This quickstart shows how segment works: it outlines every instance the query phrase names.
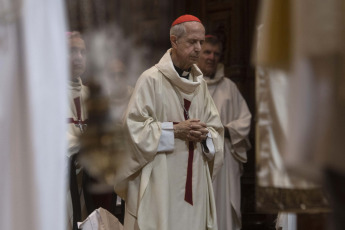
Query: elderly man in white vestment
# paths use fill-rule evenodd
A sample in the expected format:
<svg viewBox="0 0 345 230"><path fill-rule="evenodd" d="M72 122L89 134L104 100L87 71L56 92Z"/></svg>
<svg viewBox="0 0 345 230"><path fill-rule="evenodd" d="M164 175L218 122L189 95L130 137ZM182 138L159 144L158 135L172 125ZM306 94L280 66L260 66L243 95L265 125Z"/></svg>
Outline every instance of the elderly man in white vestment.
<svg viewBox="0 0 345 230"><path fill-rule="evenodd" d="M67 35L69 40L70 56L69 54L70 70L70 76L68 90L69 105L67 118L68 126L67 136L68 142L68 157L71 158L80 151L80 147L79 136L84 132L86 127L87 117L85 102L88 95L88 88L84 86L81 79L81 75L85 72L86 66L86 50L84 41L79 32L73 31L75 32L68 32ZM87 215L82 188L82 169L77 167L77 168L69 173L76 175L76 179L78 184L75 189L71 188L72 193L69 193L67 201L68 213L68 229L72 229L74 224L74 230L76 227L76 221L80 221L87 217ZM73 196L73 192L77 189L80 205L76 208L81 208L79 220L73 221L73 212L71 196Z"/></svg>
<svg viewBox="0 0 345 230"><path fill-rule="evenodd" d="M198 60L205 34L205 29L199 19L191 15L183 15L174 21L170 30L170 39L172 48L168 50L157 64L144 72L138 79L125 116L125 127L130 137L132 151L125 156L122 162L122 167L116 171L118 176L122 177L123 181L115 185L115 191L126 200L126 207L124 228L128 230L138 229L143 230L153 229L160 230L217 230L217 226L215 204L212 185L212 179L222 164L223 158L223 129L217 109L209 93L201 72L195 64Z"/></svg>
<svg viewBox="0 0 345 230"><path fill-rule="evenodd" d="M204 75L209 90L219 112L221 120L224 126L224 163L213 183L214 193L215 197L218 223L218 228L224 230L237 230L241 229L241 212L240 208L241 200L240 178L242 173L242 164L247 161L246 151L251 147L247 137L250 130L251 116L246 103L236 86L231 80L225 77L224 72L224 65L220 63L220 59L222 52L222 44L216 36L212 35L206 35L205 41L202 48L198 62L198 66Z"/></svg>

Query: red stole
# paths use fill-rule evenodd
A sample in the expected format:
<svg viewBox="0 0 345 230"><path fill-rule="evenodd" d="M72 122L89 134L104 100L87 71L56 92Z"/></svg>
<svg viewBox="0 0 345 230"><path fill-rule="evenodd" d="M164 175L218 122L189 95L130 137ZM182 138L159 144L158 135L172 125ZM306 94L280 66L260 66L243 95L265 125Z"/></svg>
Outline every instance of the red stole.
<svg viewBox="0 0 345 230"><path fill-rule="evenodd" d="M191 141L189 141L189 154L188 159L187 176L185 188L185 201L193 205L193 199L192 182L193 168L194 148L194 143ZM188 120L189 119L189 115L188 113L191 103L192 102L185 99L184 100L184 116L185 120Z"/></svg>

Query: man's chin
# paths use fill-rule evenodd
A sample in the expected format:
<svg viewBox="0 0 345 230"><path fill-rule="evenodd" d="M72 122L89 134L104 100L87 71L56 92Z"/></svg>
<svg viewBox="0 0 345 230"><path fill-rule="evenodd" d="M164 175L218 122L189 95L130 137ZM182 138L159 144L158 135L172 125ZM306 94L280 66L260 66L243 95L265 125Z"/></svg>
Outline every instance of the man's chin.
<svg viewBox="0 0 345 230"><path fill-rule="evenodd" d="M85 71L80 70L76 70L72 72L73 79L75 77L76 78L80 77L84 72Z"/></svg>
<svg viewBox="0 0 345 230"><path fill-rule="evenodd" d="M215 74L215 72L212 68L211 70L206 70L202 73L204 73L204 76L211 76Z"/></svg>
<svg viewBox="0 0 345 230"><path fill-rule="evenodd" d="M199 57L190 57L190 59L193 63L194 64L198 61Z"/></svg>
<svg viewBox="0 0 345 230"><path fill-rule="evenodd" d="M216 68L212 66L213 67L210 67L206 68L206 71L210 73L212 73L216 72Z"/></svg>

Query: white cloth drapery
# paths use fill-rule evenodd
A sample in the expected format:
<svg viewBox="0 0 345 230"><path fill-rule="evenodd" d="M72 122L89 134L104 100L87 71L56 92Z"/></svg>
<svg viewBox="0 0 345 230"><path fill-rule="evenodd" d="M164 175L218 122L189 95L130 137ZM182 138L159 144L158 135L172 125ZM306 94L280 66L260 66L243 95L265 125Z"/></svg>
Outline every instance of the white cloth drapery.
<svg viewBox="0 0 345 230"><path fill-rule="evenodd" d="M49 229L54 225L54 229L65 229L66 161L66 142L65 138L66 126L67 87L66 89L68 73L67 58L67 44L65 36L65 18L63 1L27 0L18 1L8 0L1 0L0 22L0 129L0 165L1 171L0 182L1 186L0 193L0 229L12 230L25 229L34 229L38 230Z"/></svg>
<svg viewBox="0 0 345 230"><path fill-rule="evenodd" d="M118 219L105 209L101 208L98 208L89 215L83 222L79 223L78 224L78 228L82 230L123 230L123 226L122 225L119 221Z"/></svg>

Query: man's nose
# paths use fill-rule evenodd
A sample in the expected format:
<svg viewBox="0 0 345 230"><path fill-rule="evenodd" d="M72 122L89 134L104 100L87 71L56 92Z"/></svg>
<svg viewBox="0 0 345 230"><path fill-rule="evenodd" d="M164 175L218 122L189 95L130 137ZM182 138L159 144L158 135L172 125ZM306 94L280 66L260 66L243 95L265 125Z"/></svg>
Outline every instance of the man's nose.
<svg viewBox="0 0 345 230"><path fill-rule="evenodd" d="M83 58L83 54L81 52L77 52L76 55L77 60L78 59L82 59Z"/></svg>
<svg viewBox="0 0 345 230"><path fill-rule="evenodd" d="M215 57L214 53L211 53L210 55L210 59L214 60L215 58Z"/></svg>
<svg viewBox="0 0 345 230"><path fill-rule="evenodd" d="M201 51L201 46L202 46L200 42L196 42L195 45L195 50L199 52Z"/></svg>
<svg viewBox="0 0 345 230"><path fill-rule="evenodd" d="M216 60L215 59L215 57L214 53L210 53L208 56L208 59L212 61Z"/></svg>

